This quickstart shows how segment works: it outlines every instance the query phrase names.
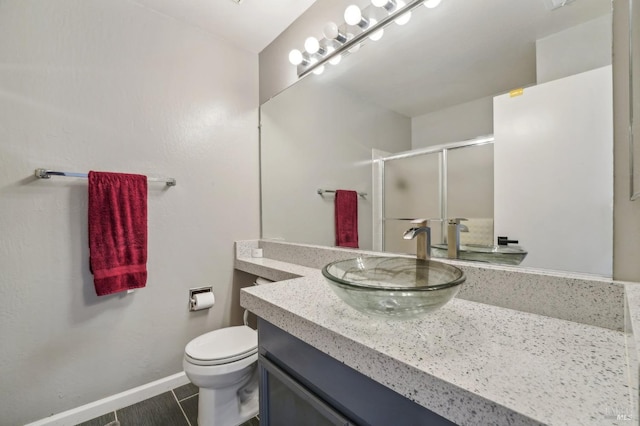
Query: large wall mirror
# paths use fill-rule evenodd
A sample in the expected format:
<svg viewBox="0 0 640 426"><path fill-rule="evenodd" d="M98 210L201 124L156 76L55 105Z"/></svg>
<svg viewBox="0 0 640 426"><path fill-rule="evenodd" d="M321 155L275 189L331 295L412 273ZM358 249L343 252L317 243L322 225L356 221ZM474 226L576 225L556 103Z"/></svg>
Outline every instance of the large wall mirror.
<svg viewBox="0 0 640 426"><path fill-rule="evenodd" d="M613 128L611 56L612 4L602 0L555 1L545 0L475 2L444 0L437 9L417 8L406 26L389 25L381 41L368 41L336 66L327 66L323 74L305 77L261 106L262 238L331 246L335 245L334 194L317 190L349 189L362 193L358 198L359 249L415 253L415 242L402 239L403 231L411 226L407 219L465 217L470 232L462 234L463 243L494 246L497 236L507 236L528 253L521 266L611 276L613 236ZM440 223L433 223L433 242L444 242L446 235Z"/></svg>
<svg viewBox="0 0 640 426"><path fill-rule="evenodd" d="M630 69L630 133L631 155L631 200L636 200L640 198L640 91L640 1L636 0L630 0L629 21Z"/></svg>

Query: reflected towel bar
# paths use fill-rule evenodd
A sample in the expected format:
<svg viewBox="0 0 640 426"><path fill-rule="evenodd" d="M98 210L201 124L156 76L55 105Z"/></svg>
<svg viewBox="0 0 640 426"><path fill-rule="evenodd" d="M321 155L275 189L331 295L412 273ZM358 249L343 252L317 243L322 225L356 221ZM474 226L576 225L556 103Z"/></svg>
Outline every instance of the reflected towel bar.
<svg viewBox="0 0 640 426"><path fill-rule="evenodd" d="M317 190L317 194L322 195L325 193L335 193L336 191L336 190L318 189ZM367 193L365 192L358 192L358 195L363 198L367 197Z"/></svg>
<svg viewBox="0 0 640 426"><path fill-rule="evenodd" d="M88 178L88 173L67 172L57 171L47 170L49 169L37 168L34 174L36 178L43 179L50 179L52 175L56 176L73 177L84 178ZM164 182L168 186L176 186L176 179L172 178L161 178L147 177L148 182Z"/></svg>

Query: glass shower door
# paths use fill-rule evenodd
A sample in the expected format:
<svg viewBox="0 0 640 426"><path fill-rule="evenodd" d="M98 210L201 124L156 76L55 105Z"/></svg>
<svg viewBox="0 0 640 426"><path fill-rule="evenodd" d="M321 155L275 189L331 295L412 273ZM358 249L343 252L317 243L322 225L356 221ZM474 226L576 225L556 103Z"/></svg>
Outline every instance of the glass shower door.
<svg viewBox="0 0 640 426"><path fill-rule="evenodd" d="M437 152L417 156L386 161L384 169L384 251L390 252L416 254L416 240L403 240L403 233L413 225L406 219L425 218L441 218L440 190L441 186L441 152ZM440 242L442 237L441 224L436 222L431 224L432 230L432 242Z"/></svg>

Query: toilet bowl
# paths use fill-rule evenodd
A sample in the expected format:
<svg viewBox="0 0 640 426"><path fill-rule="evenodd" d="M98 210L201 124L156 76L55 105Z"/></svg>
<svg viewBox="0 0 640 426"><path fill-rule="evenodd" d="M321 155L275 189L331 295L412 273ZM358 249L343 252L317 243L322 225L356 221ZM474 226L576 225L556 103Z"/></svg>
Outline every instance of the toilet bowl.
<svg viewBox="0 0 640 426"><path fill-rule="evenodd" d="M183 366L186 375L193 384L199 387L198 414L198 425L203 426L236 426L258 415L257 331L245 326L235 326L212 331L195 338L186 345Z"/></svg>

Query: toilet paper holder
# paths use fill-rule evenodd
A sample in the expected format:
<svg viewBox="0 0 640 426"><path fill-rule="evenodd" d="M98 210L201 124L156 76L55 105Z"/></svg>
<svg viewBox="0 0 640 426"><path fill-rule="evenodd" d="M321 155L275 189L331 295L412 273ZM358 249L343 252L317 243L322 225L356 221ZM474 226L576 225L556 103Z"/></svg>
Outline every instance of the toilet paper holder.
<svg viewBox="0 0 640 426"><path fill-rule="evenodd" d="M198 310L195 305L196 301L195 302L195 297L197 294L208 293L213 293L213 291L212 286L203 286L205 287L191 288L189 290L189 301L188 303L189 307L189 311L194 311Z"/></svg>

